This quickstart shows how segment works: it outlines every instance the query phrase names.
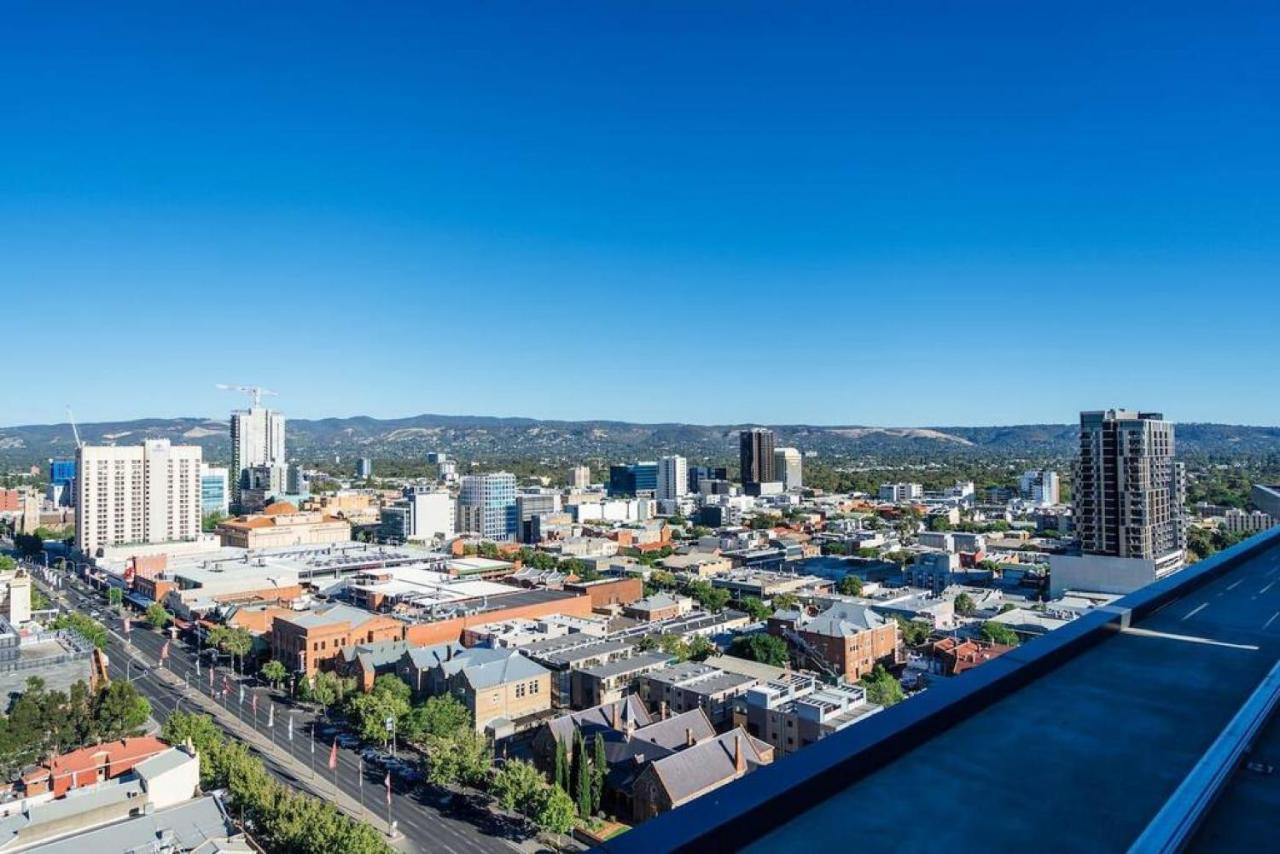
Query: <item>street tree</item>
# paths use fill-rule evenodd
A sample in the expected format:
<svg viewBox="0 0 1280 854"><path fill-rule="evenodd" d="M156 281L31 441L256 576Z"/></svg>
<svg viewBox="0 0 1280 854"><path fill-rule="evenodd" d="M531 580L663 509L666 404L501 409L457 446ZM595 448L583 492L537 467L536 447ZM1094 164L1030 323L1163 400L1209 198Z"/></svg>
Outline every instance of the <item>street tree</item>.
<svg viewBox="0 0 1280 854"><path fill-rule="evenodd" d="M540 772L529 762L518 759L513 759L506 762L494 775L490 790L500 805L508 811L519 811L530 816L535 816L547 785Z"/></svg>
<svg viewBox="0 0 1280 854"><path fill-rule="evenodd" d="M146 620L152 627L158 631L162 630L169 625L172 620L172 615L158 602L154 602L146 608L144 616Z"/></svg>
<svg viewBox="0 0 1280 854"><path fill-rule="evenodd" d="M261 669L261 675L265 679L275 688L288 677L288 671L284 664L277 660L273 659L265 663Z"/></svg>

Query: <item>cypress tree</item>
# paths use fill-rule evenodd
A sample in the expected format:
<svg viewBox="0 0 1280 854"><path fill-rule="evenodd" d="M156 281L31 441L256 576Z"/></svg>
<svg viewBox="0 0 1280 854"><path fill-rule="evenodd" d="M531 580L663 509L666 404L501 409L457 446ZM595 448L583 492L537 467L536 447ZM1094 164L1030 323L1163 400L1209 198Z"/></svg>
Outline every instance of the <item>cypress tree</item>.
<svg viewBox="0 0 1280 854"><path fill-rule="evenodd" d="M569 787L569 770L567 752L564 742L557 738L555 752L554 783L563 791L568 795Z"/></svg>
<svg viewBox="0 0 1280 854"><path fill-rule="evenodd" d="M597 733L595 737L592 776L592 813L598 813L601 807L607 764L603 734Z"/></svg>
<svg viewBox="0 0 1280 854"><path fill-rule="evenodd" d="M586 750L584 739L580 730L576 733L573 756L573 775L574 795L580 817L585 819L590 815L591 811L590 761Z"/></svg>

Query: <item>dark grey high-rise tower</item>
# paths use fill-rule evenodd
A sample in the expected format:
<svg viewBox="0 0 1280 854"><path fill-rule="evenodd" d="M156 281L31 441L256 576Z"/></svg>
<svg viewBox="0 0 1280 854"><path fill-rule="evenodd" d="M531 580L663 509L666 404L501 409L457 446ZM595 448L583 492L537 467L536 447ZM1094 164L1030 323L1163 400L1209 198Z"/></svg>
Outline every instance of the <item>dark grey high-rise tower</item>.
<svg viewBox="0 0 1280 854"><path fill-rule="evenodd" d="M1084 554L1153 560L1159 573L1179 567L1185 559L1186 537L1184 512L1185 494L1185 473L1182 465L1174 460L1174 426L1159 413L1107 410L1080 413L1080 448L1074 488L1075 521Z"/></svg>
<svg viewBox="0 0 1280 854"><path fill-rule="evenodd" d="M775 434L766 427L740 431L740 476L744 487L755 484L774 482L778 480L775 461Z"/></svg>

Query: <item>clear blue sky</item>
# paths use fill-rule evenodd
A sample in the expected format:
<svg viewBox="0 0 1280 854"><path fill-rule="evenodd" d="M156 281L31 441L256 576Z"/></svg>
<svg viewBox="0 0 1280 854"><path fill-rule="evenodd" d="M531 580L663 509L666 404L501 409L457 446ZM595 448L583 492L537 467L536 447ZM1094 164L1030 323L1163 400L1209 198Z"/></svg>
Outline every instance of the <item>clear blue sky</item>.
<svg viewBox="0 0 1280 854"><path fill-rule="evenodd" d="M1079 409L1121 405L1165 410L1174 419L1280 424L1276 346L1280 299L1280 5L1273 3L853 3L643 2L425 4L7 3L0 35L0 289L6 357L0 425L62 420L68 402L82 421L165 415L222 415L239 401L214 383L259 383L283 392L276 404L290 416L456 413L659 421L937 425L1072 421Z"/></svg>

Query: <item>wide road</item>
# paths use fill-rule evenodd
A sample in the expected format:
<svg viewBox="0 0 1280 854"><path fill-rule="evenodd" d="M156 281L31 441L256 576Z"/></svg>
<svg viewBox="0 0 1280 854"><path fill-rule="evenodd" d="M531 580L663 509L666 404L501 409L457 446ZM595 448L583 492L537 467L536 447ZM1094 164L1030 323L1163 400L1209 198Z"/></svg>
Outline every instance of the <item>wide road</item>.
<svg viewBox="0 0 1280 854"><path fill-rule="evenodd" d="M190 691L216 696L226 709L259 733L263 745L269 742L286 751L309 770L302 778L332 792L335 776L327 766L332 743L312 734L318 717L248 678L240 679L225 656L211 668L207 649L197 670L196 654L182 642L172 641L164 667L190 685ZM506 823L477 811L470 821L441 811L439 804L431 802L424 788L393 777L391 816L414 851L445 851L454 854L524 851L523 837ZM155 675L130 663L131 652L141 653L150 662L158 661L166 639L135 618L125 646L122 620L110 615L100 595L74 585L65 585L56 592L65 595L68 606L84 613L98 610L111 632L109 652L111 678L129 678L152 705L153 715L160 722L176 709L192 710L191 700ZM337 784L351 799L363 802L375 815L386 816L385 769L361 761L359 748L338 748ZM258 750L271 770L291 785L298 782L295 772L272 759L269 752ZM288 738L289 718L293 718L293 739ZM240 703L240 686L244 685L244 702ZM257 713L253 712L253 696L257 696Z"/></svg>
<svg viewBox="0 0 1280 854"><path fill-rule="evenodd" d="M1200 588L1195 589L869 775L756 842L756 851L809 851L847 840L853 819L858 838L875 850L918 851L975 848L1075 852L1122 851L1138 836L1280 657L1280 547L1272 547ZM1273 839L1253 839L1252 850L1276 844Z"/></svg>

